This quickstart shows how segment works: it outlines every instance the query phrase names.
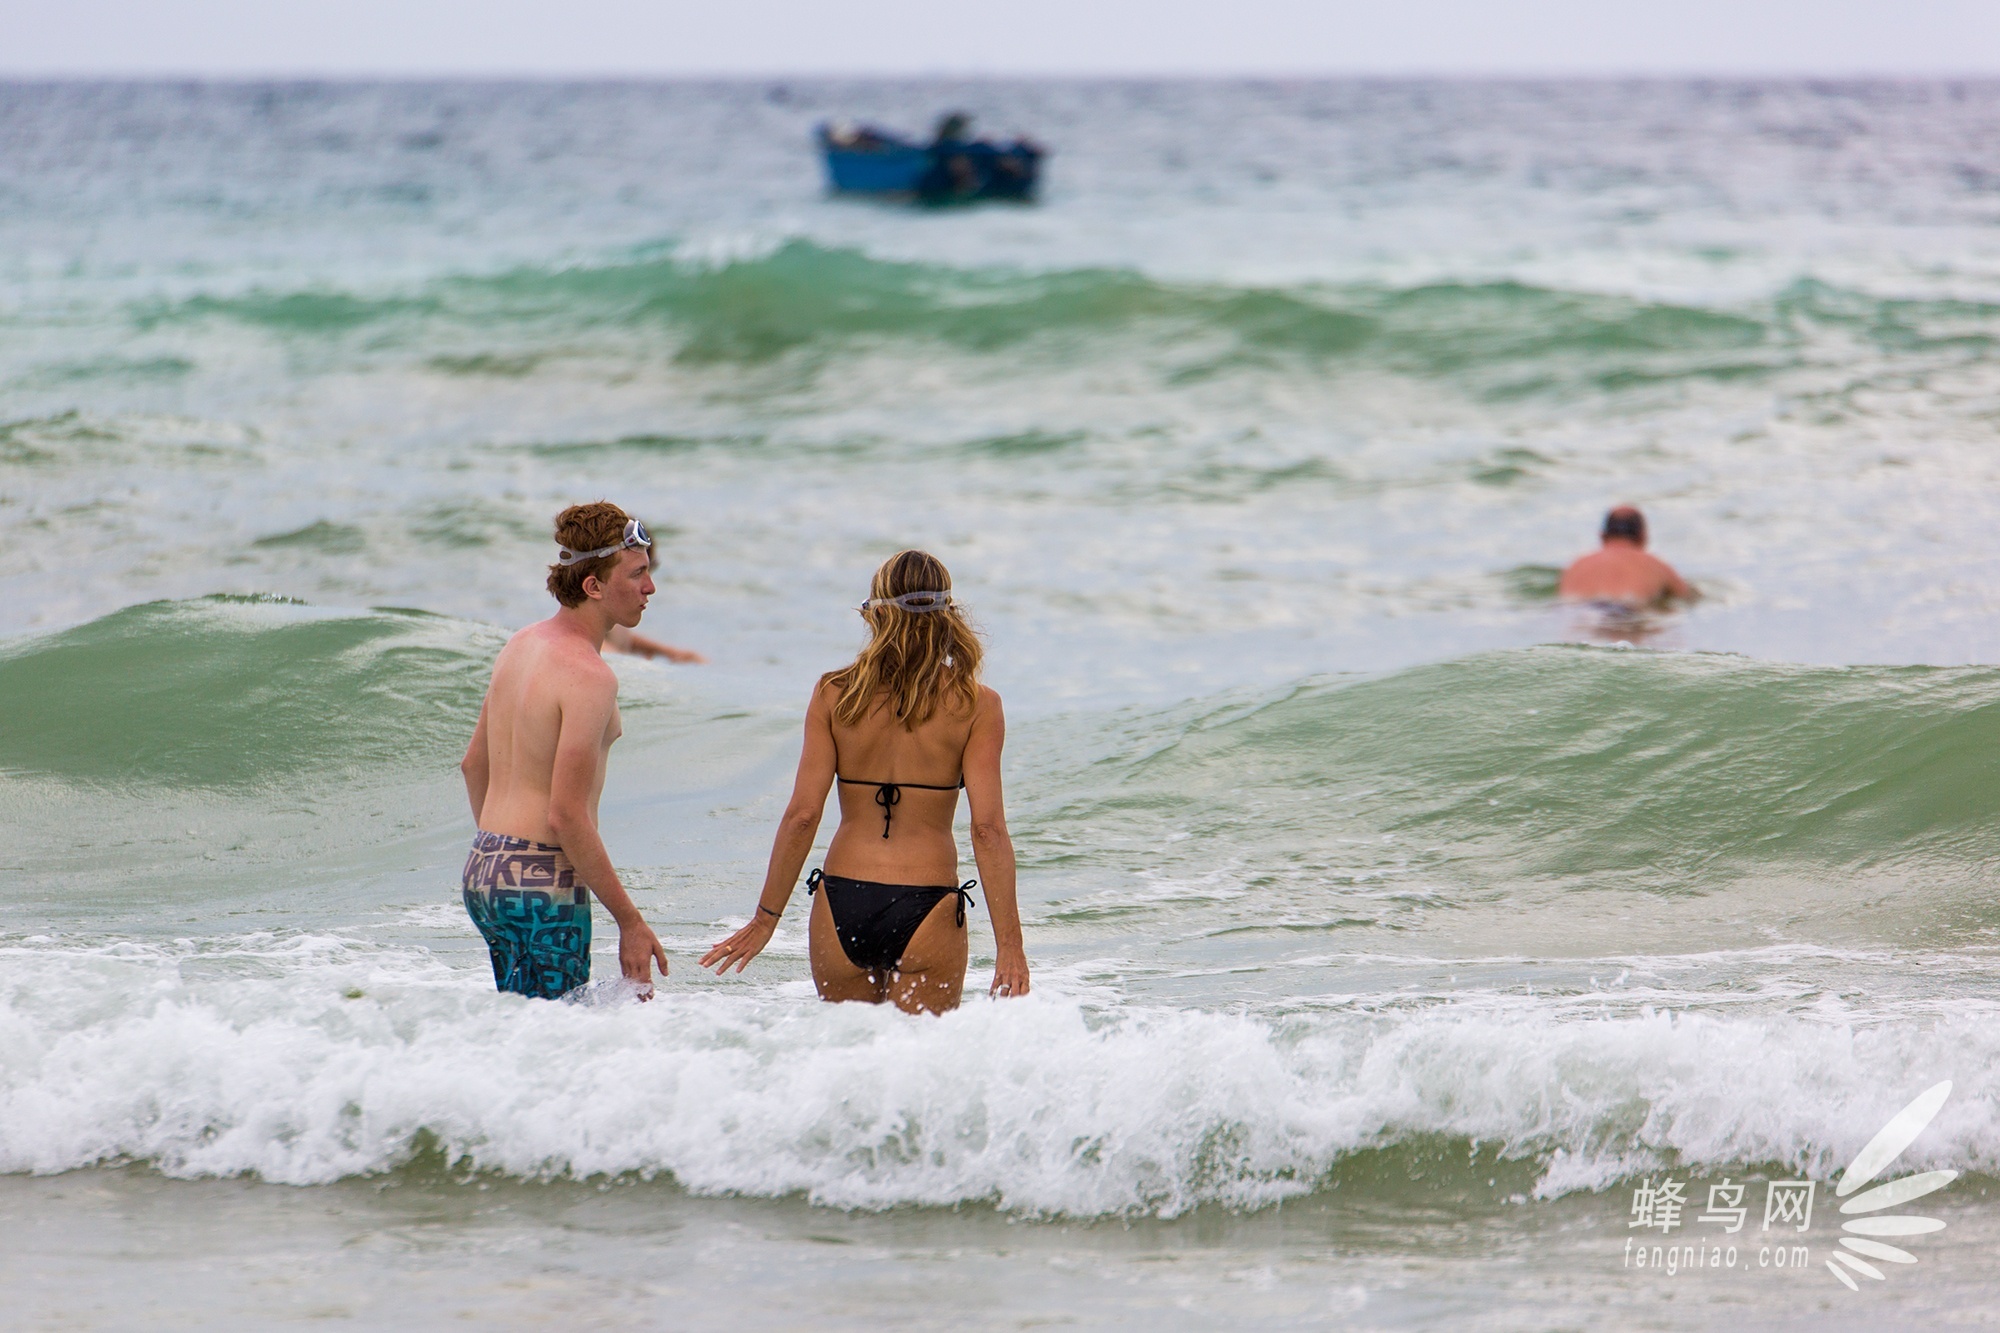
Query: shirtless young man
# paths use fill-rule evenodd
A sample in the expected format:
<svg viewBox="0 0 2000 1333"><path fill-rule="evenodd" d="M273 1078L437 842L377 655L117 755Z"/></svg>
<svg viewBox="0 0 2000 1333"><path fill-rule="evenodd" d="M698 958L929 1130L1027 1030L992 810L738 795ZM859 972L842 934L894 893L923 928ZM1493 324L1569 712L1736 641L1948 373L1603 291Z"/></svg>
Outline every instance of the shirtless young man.
<svg viewBox="0 0 2000 1333"><path fill-rule="evenodd" d="M620 883L596 826L609 748L623 731L616 702L617 678L600 654L610 628L636 626L655 587L649 573L650 538L641 524L607 501L567 508L555 520L558 562L550 568L546 587L561 605L554 615L513 635L501 653L461 768L478 829L463 875L463 903L488 944L498 990L553 999L589 980L591 923L588 895L593 892L619 925L621 973L650 994L652 961L667 972L667 955Z"/></svg>
<svg viewBox="0 0 2000 1333"><path fill-rule="evenodd" d="M1698 595L1672 567L1645 551L1647 537L1644 517L1635 506L1618 506L1607 513L1601 535L1601 549L1574 560L1559 578L1558 595L1565 600L1614 604L1634 611L1661 605L1671 600L1693 601Z"/></svg>

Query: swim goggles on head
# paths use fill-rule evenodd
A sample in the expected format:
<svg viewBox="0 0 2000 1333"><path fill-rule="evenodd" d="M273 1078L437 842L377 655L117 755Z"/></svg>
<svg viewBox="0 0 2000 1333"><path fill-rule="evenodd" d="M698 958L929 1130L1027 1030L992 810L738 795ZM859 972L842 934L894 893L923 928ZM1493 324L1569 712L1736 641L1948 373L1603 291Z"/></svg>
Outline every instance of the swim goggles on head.
<svg viewBox="0 0 2000 1333"><path fill-rule="evenodd" d="M920 613L947 609L952 605L950 590L938 591L914 591L887 598L872 598L862 604L860 610L865 613L872 608L894 606L906 611Z"/></svg>
<svg viewBox="0 0 2000 1333"><path fill-rule="evenodd" d="M624 527L621 541L617 544L595 550L578 552L559 545L558 550L557 564L566 567L610 555L635 547L650 549L652 545L650 535L642 522L635 518L628 520Z"/></svg>

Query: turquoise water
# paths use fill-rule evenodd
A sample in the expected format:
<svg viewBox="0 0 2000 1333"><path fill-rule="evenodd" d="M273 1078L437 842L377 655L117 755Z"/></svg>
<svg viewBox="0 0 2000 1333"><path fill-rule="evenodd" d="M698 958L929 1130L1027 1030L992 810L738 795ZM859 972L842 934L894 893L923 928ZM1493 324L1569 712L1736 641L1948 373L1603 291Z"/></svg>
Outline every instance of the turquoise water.
<svg viewBox="0 0 2000 1333"><path fill-rule="evenodd" d="M1968 1320L1987 1307L1996 1124L1994 741L2000 722L1992 440L2000 399L2000 88L1990 84L1054 84L4 86L0 101L0 821L16 908L0 933L0 1212L33 1236L0 1261L25 1326L515 1323L858 1325L919 1305L969 1325L1695 1327ZM1036 994L930 1021L813 1003L798 912L751 973L723 982L691 964L747 912L789 783L806 689L856 645L853 610L877 561L909 543L937 551L983 629L1011 720L1007 776ZM604 494L648 518L666 558L646 630L711 656L701 669L619 660L626 725L604 801L608 844L675 961L657 1004L541 1007L495 995L454 888L469 824L454 766L504 634L541 614L549 515ZM916 125L948 103L1056 146L1037 207L917 213L822 196L807 131L831 113ZM1641 1273L1625 1257L1631 1190L1662 1178L1821 1181L1808 1266ZM1906 1266L1852 1294L1825 1269L1841 1232L1830 1183L1890 1115L1944 1078L1955 1092L1892 1170L1957 1169ZM1620 626L1554 604L1553 577L1616 500L1644 505L1659 549L1706 593L1694 610Z"/></svg>

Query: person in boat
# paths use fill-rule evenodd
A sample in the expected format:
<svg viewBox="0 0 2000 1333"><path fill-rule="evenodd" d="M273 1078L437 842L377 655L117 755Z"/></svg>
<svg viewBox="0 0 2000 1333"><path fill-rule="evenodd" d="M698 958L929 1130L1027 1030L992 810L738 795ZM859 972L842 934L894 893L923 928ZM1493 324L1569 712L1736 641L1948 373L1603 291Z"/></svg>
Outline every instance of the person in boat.
<svg viewBox="0 0 2000 1333"><path fill-rule="evenodd" d="M964 112L951 112L940 118L934 130L934 137L929 149L934 153L940 153L963 147L969 142L968 137L972 122L971 117Z"/></svg>
<svg viewBox="0 0 2000 1333"><path fill-rule="evenodd" d="M974 146L968 137L972 123L970 115L953 111L942 117L935 128L933 139L927 148L931 163L916 187L921 198L936 200L966 198L978 193L982 187L983 177L972 151Z"/></svg>
<svg viewBox="0 0 2000 1333"><path fill-rule="evenodd" d="M1608 511L1602 528L1600 549L1576 559L1561 573L1557 595L1567 601L1604 604L1630 611L1662 606L1672 601L1692 602L1698 595L1670 565L1647 552L1647 527L1643 515L1635 506L1621 505Z"/></svg>
<svg viewBox="0 0 2000 1333"><path fill-rule="evenodd" d="M660 656L675 664L706 664L709 660L697 651L679 647L639 634L636 630L614 623L607 632L603 647L608 650L637 656L649 660ZM649 574L657 572L660 561L659 547L655 545L647 548Z"/></svg>
<svg viewBox="0 0 2000 1333"><path fill-rule="evenodd" d="M953 818L961 788L970 804L972 848L983 882L998 953L990 995L1024 996L1030 987L1015 890L1015 857L1005 818L1000 776L1005 726L1000 696L978 680L983 648L951 594L949 571L931 554L907 549L879 567L861 610L870 638L852 663L821 678L810 699L794 789L775 836L763 887L750 922L704 955L702 966L740 972L770 941L813 845L830 788L839 788L840 822L820 868L810 875L809 954L813 979L823 1001L891 1002L906 1012L942 1013L959 1005L968 962L966 910L978 881L959 882Z"/></svg>
<svg viewBox="0 0 2000 1333"><path fill-rule="evenodd" d="M886 136L871 126L841 121L831 123L827 128L827 140L842 149L860 152L874 152L901 146L898 142Z"/></svg>

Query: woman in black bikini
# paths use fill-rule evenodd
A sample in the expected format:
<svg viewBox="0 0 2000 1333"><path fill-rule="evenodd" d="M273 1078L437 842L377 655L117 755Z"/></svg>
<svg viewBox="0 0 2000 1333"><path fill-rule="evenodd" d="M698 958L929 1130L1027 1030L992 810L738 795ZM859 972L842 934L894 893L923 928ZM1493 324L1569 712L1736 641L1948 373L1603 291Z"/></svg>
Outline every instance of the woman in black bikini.
<svg viewBox="0 0 2000 1333"><path fill-rule="evenodd" d="M950 596L950 578L942 563L924 552L903 551L880 566L862 610L871 638L851 665L821 678L808 707L804 744L792 797L777 832L758 908L750 923L708 952L701 966L740 970L768 944L814 842L829 788L838 784L842 820L827 850L824 869L811 874L810 958L817 991L826 1001L891 1001L906 1012L944 1012L960 1003L968 955L965 909L976 881L958 882L958 851L952 827L960 787L966 792L972 820L972 843L996 937L995 995L1025 995L1030 987L1015 894L1015 858L1004 815L1000 778L1004 720L999 694L977 681L982 648Z"/></svg>

